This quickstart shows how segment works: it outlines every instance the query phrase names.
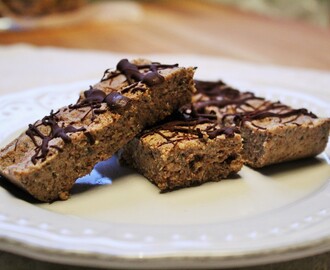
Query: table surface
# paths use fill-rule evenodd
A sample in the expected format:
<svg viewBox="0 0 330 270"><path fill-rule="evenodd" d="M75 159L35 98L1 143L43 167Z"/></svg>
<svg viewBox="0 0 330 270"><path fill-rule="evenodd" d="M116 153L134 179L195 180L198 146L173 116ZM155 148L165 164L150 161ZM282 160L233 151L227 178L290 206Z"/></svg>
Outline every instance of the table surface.
<svg viewBox="0 0 330 270"><path fill-rule="evenodd" d="M237 9L212 2L195 1L186 1L145 1L139 2L142 14L133 20L129 19L99 22L87 21L82 25L69 26L50 29L40 29L18 32L0 32L0 44L12 44L23 42L43 46L47 45L60 47L105 50L116 52L147 53L194 53L225 57L262 63L330 70L330 27L324 28L301 21L296 21L285 19L273 18L237 10Z"/></svg>
<svg viewBox="0 0 330 270"><path fill-rule="evenodd" d="M242 11L212 2L199 1L178 1L143 1L138 4L142 15L132 20L118 20L98 22L90 20L82 24L45 29L34 29L12 32L0 32L0 45L10 44L25 43L41 46L52 46L66 48L74 48L142 54L149 53L185 53L200 54L268 64L274 64L302 68L310 68L322 70L330 70L330 27L323 28L300 21L267 17ZM0 269L88 269L47 263L21 257L5 252L0 252ZM288 269L330 269L330 252L309 258L265 266L244 268L249 270Z"/></svg>

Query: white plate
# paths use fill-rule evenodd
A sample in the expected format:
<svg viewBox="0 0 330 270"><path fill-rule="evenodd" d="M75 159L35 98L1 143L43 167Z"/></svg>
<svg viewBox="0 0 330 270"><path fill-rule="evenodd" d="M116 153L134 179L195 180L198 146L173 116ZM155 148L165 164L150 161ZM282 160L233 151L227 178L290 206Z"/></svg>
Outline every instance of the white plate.
<svg viewBox="0 0 330 270"><path fill-rule="evenodd" d="M80 179L73 189L73 196L67 201L47 204L30 201L24 194L1 180L0 191L0 248L9 251L44 260L73 264L110 267L141 268L203 268L243 266L280 261L311 255L330 250L330 167L329 152L323 152L319 157L273 166L257 171L244 167L237 178L181 190L165 194L159 194L158 190L144 178L128 168L120 167L115 158L97 165L90 175ZM85 81L71 84L52 86L29 90L12 95L2 96L0 102L0 121L1 125L0 142L2 146L16 135L29 123L49 113L50 108L56 108L75 101L79 91L86 88L93 82ZM234 84L243 89L252 89L259 94L275 100L279 99L296 106L312 108L315 113L327 115L327 103L308 94L285 88L265 87L256 83L239 81Z"/></svg>

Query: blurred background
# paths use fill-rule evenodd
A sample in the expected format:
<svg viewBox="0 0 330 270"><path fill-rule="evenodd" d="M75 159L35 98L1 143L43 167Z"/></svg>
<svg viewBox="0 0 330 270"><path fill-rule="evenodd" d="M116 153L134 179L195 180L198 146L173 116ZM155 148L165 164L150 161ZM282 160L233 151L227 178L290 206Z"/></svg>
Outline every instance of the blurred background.
<svg viewBox="0 0 330 270"><path fill-rule="evenodd" d="M296 20L300 20L312 23L324 27L328 27L330 22L330 0L247 0L215 0L227 5L231 5L241 9L279 18L283 18Z"/></svg>
<svg viewBox="0 0 330 270"><path fill-rule="evenodd" d="M285 18L302 20L321 26L328 27L330 20L330 0L247 0L212 0L225 5L233 6L241 10L250 11L261 14L281 18ZM49 14L73 11L82 7L87 4L99 2L103 0L2 0L0 2L0 14L4 17L14 15L32 17L38 17ZM181 0L186 2L186 5L189 5L189 1ZM109 1L111 0L104 0L102 2ZM135 1L139 3L143 1ZM151 2L158 2L155 0Z"/></svg>
<svg viewBox="0 0 330 270"><path fill-rule="evenodd" d="M322 69L330 70L330 0L167 0L142 1L124 0L111 1L103 0L0 0L0 45L9 45L22 43L40 46L47 46L141 54L159 53L200 54L263 63Z"/></svg>

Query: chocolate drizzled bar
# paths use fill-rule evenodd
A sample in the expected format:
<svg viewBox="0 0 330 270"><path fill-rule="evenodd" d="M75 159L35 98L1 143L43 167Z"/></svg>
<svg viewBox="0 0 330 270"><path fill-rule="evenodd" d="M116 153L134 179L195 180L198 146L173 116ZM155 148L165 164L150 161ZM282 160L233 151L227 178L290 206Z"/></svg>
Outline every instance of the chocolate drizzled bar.
<svg viewBox="0 0 330 270"><path fill-rule="evenodd" d="M95 164L110 157L146 127L164 118L191 99L191 94L195 90L193 82L194 68L184 68L177 65L165 65L141 59L130 62L125 58L117 64L117 70L106 70L100 82L81 93L80 97L76 103L62 108L29 125L27 130L11 143L0 151L0 173L7 179L20 187L41 201L52 201L58 199L66 199L70 190L76 179L90 172Z"/></svg>
<svg viewBox="0 0 330 270"><path fill-rule="evenodd" d="M252 167L257 168L263 167L272 164L308 157L315 156L323 151L327 144L330 126L330 118L318 118L316 115L304 108L298 109L294 109L280 102L273 102L257 96L250 92L242 92L229 86L222 81L214 82L196 81L197 94L193 98L194 104L193 111L206 117L217 119L218 123L231 126L234 125L240 129L243 140L243 156L245 163Z"/></svg>
<svg viewBox="0 0 330 270"><path fill-rule="evenodd" d="M217 123L216 118L197 113L194 109L194 104L187 104L162 123L148 130L143 131L140 135L128 143L121 151L121 160L125 163L135 168L159 188L163 192L186 187L199 185L211 181L218 181L236 173L240 170L243 165L243 161L241 157L242 143L240 132L236 126L227 126Z"/></svg>
<svg viewBox="0 0 330 270"><path fill-rule="evenodd" d="M197 92L192 99L192 103L183 106L174 114L164 122L151 129L144 131L125 146L121 154L122 160L140 172L159 187L161 191L166 191L211 181L217 181L239 171L244 162L252 167L257 168L272 164L316 155L322 152L327 144L330 126L330 119L320 118L305 109L294 109L279 102L272 102L256 96L250 92L242 92L229 86L221 81L213 82L195 81ZM243 140L243 150L241 143L241 136Z"/></svg>

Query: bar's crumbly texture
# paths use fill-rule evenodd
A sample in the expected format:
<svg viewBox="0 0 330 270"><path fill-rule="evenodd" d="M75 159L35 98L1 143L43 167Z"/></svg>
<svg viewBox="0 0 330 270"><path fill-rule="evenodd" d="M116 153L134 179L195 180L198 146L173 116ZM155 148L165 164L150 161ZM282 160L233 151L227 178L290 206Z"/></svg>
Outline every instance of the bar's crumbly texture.
<svg viewBox="0 0 330 270"><path fill-rule="evenodd" d="M241 92L227 85L221 81L215 82L196 81L197 94L193 98L195 111L206 116L217 118L218 122L227 125L235 125L240 129L243 140L243 157L247 165L256 168L260 168L272 164L308 157L315 156L324 151L328 141L330 125L330 118L319 118L314 114L304 109L294 109L279 102L272 102L256 96L250 92Z"/></svg>
<svg viewBox="0 0 330 270"><path fill-rule="evenodd" d="M192 92L195 91L193 80L194 69L180 67L176 65L164 65L141 59L130 62L125 58L117 64L117 70L107 70L99 83L82 93L77 103L61 108L57 112L52 111L49 115L29 126L28 130L0 151L0 174L29 193L40 201L52 201L58 199L66 199L70 190L76 179L90 172L95 164L110 157L117 151L146 127L167 116L180 106L190 101Z"/></svg>
<svg viewBox="0 0 330 270"><path fill-rule="evenodd" d="M195 186L210 181L218 181L236 173L241 169L243 162L240 154L242 146L241 137L237 132L236 128L227 127L223 128L216 123L204 118L193 118L189 119L181 120L172 119L165 123L150 130L144 131L140 136L135 138L125 146L121 152L121 159L124 163L128 164L136 169L153 183L163 192L191 186Z"/></svg>

